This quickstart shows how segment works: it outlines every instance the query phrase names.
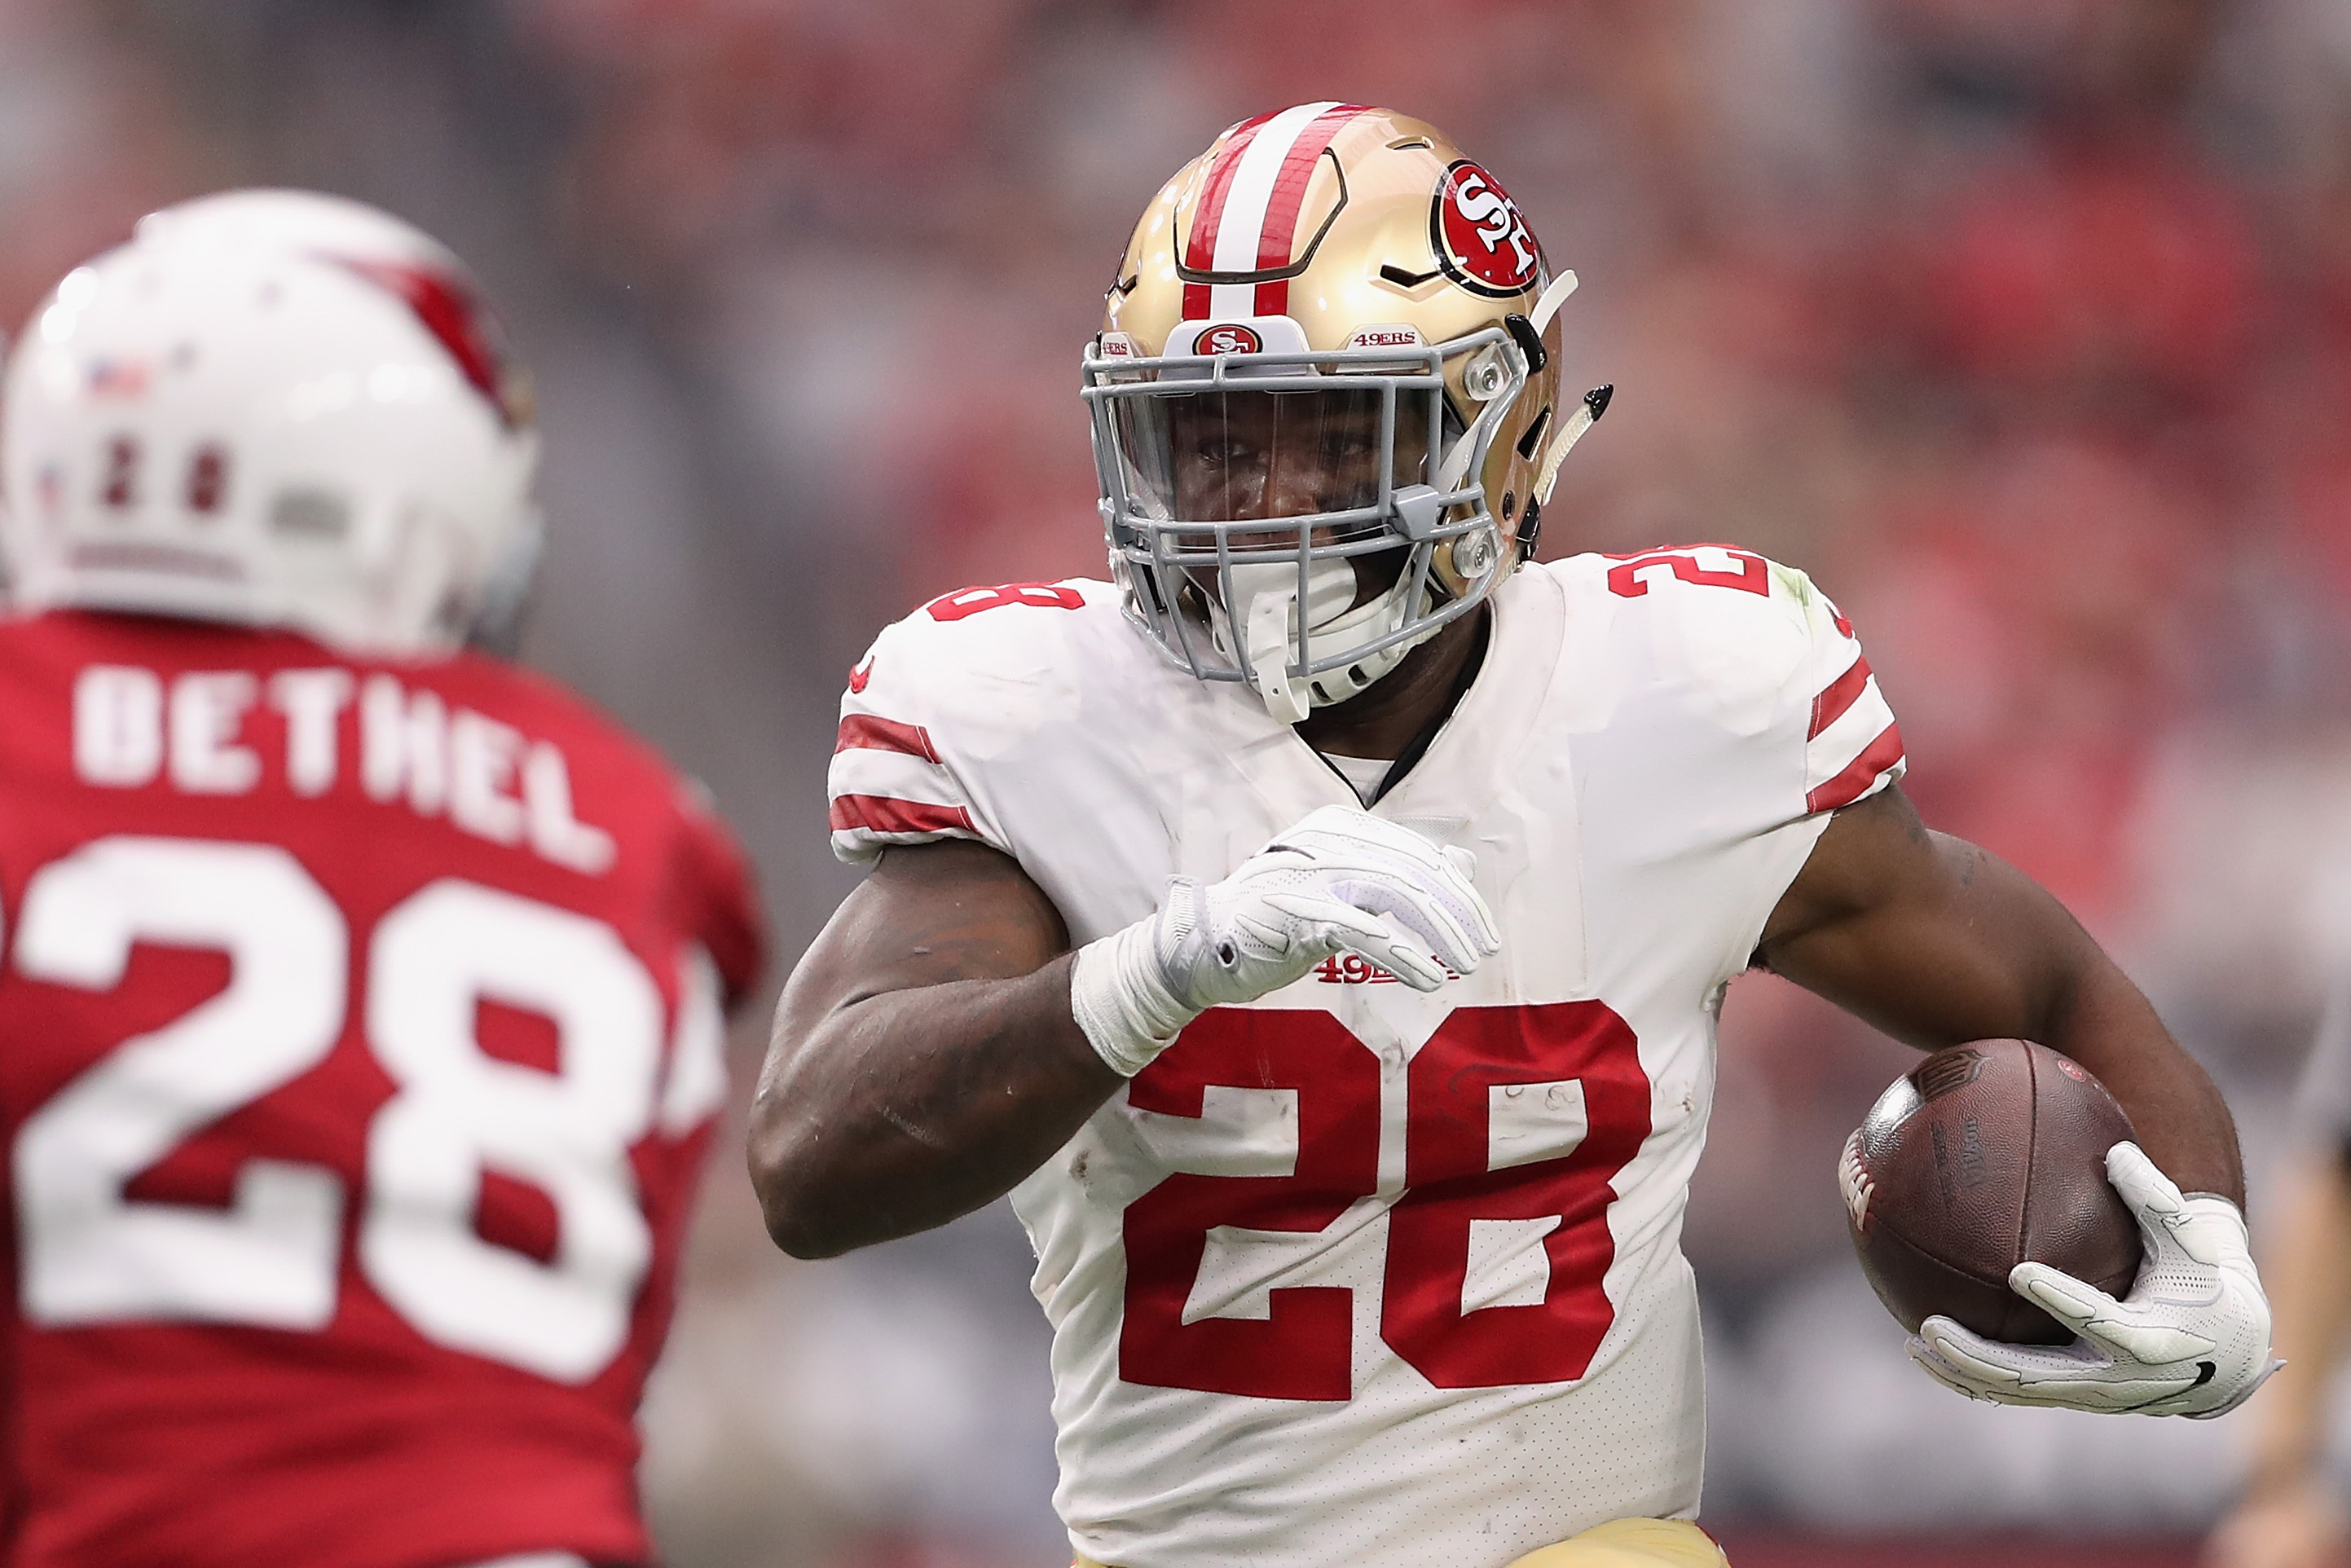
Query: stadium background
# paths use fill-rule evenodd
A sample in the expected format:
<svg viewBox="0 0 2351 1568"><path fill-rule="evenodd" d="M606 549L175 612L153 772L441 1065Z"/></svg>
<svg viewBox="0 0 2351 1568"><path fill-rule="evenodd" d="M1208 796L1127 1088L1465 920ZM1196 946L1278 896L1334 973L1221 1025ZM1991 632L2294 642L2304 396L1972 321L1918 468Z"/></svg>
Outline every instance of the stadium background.
<svg viewBox="0 0 2351 1568"><path fill-rule="evenodd" d="M1437 121L1496 170L1583 291L1565 311L1569 380L1616 384L1612 414L1568 466L1545 528L1550 550L1731 538L1809 568L1855 618L1904 724L1921 809L2048 882L2120 955L2240 1108L2255 1188L2291 1137L2285 1096L2332 975L2351 967L2351 26L2340 0L0 0L0 323L20 325L47 284L153 205L233 183L299 183L373 200L434 229L475 262L538 374L552 542L524 653L654 738L711 785L757 854L788 958L852 880L826 856L821 780L840 677L878 624L948 587L1099 570L1100 545L1074 364L1129 223L1165 175L1245 113L1312 97L1391 103ZM1832 1558L1797 1542L1844 1539L1854 1562L2154 1563L2224 1504L2240 1462L2242 1427L1990 1411L1948 1397L1916 1374L1849 1261L1831 1171L1842 1135L1907 1053L1768 977L1733 988L1715 1130L1687 1236L1708 1294L1714 1419L1708 1516L1756 1568ZM737 1142L716 1158L677 1332L648 1415L647 1491L675 1568L983 1568L1055 1562L1042 1322L1025 1292L1026 1248L1002 1210L841 1263L793 1265L760 1236Z"/></svg>

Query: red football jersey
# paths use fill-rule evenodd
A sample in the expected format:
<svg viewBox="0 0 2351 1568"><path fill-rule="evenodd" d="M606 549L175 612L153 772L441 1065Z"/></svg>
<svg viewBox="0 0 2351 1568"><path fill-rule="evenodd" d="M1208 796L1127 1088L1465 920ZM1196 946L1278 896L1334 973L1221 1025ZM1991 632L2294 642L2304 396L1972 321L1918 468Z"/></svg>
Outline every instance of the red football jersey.
<svg viewBox="0 0 2351 1568"><path fill-rule="evenodd" d="M634 1486L636 1404L666 1329L687 1204L725 1082L722 1008L755 981L764 942L744 860L724 829L658 757L578 700L532 674L474 654L431 662L355 661L297 635L127 616L58 612L0 626L0 883L7 922L0 988L0 1129L6 1136L13 1563L434 1568L528 1551L569 1550L600 1564L648 1559Z"/></svg>

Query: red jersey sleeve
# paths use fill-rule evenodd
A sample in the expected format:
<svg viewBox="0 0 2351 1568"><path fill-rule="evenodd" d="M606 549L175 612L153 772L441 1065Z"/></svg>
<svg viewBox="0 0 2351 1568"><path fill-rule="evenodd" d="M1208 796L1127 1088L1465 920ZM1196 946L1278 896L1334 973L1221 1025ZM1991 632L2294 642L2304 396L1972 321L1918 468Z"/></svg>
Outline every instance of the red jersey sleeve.
<svg viewBox="0 0 2351 1568"><path fill-rule="evenodd" d="M695 931L717 970L725 1006L730 1010L743 1004L758 983L766 967L769 938L756 888L756 878L748 858L699 784L688 780L680 788L682 874L695 905L688 914L687 928Z"/></svg>

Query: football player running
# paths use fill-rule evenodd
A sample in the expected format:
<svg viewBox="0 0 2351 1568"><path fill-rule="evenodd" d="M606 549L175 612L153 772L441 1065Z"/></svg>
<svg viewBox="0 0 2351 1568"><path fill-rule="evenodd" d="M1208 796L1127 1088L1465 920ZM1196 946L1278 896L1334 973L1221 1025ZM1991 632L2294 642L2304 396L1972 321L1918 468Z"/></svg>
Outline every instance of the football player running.
<svg viewBox="0 0 2351 1568"><path fill-rule="evenodd" d="M16 615L0 629L0 860L10 940L0 991L0 1124L8 1143L8 1562L19 1565L571 1568L651 1561L635 1495L633 1411L667 1324L684 1214L725 1083L722 1008L755 980L764 942L744 862L726 831L652 751L555 685L463 645L512 615L537 543L528 388L455 256L410 226L360 204L296 192L239 192L167 209L58 285L16 347L0 413L7 500L0 528Z"/></svg>
<svg viewBox="0 0 2351 1568"><path fill-rule="evenodd" d="M1062 1512L1081 1561L1139 1568L1217 1564L1590 1568L1721 1562L1697 1526L1703 1416L1696 1297L1677 1234L1714 1089L1715 1012L1730 979L1762 964L1919 1046L2022 1035L2077 1058L2116 1091L2155 1160L2126 1189L2166 1263L2118 1302L2064 1279L2030 1281L2085 1336L2061 1352L1990 1344L1935 1319L1912 1354L1951 1386L1989 1400L2209 1416L2244 1398L2267 1366L2268 1313L2245 1259L2239 1153L2226 1107L2137 990L2046 893L1979 849L1927 831L1900 791L1901 737L1845 617L1800 572L1719 544L1530 564L1543 497L1606 393L1562 399L1555 311L1568 291L1497 181L1429 125L1374 108L1314 102L1238 124L1166 184L1134 232L1084 366L1113 578L949 593L883 632L852 674L830 786L836 852L874 864L792 976L755 1109L752 1166L776 1240L820 1257L937 1225L1009 1190L1039 1256L1033 1287L1052 1324Z"/></svg>

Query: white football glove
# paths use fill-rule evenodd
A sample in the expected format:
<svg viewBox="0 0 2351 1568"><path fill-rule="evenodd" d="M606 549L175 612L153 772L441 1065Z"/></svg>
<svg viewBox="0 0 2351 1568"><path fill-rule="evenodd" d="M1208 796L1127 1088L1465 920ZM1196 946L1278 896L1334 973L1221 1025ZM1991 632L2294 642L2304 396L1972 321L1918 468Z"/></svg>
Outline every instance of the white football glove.
<svg viewBox="0 0 2351 1568"><path fill-rule="evenodd" d="M2252 1259L2244 1220L2234 1204L2213 1195L2185 1196L2134 1143L2115 1145L2106 1155L2107 1176L2139 1221L2145 1254L2131 1292L2123 1301L2046 1265L2026 1261L2011 1271L2010 1287L2080 1336L2069 1346L2024 1346L1991 1342L1943 1316L1928 1317L1907 1344L1912 1359L1938 1380L1968 1396L2006 1404L2210 1418L2243 1402L2282 1364L2270 1358L2272 1315Z"/></svg>
<svg viewBox="0 0 2351 1568"><path fill-rule="evenodd" d="M1295 981L1340 951L1355 953L1417 990L1433 991L1453 974L1468 975L1499 946L1491 915L1471 883L1475 857L1464 849L1435 846L1417 833L1359 810L1331 805L1316 810L1215 884L1175 877L1157 913L1079 950L1071 978L1072 1014L1104 1061L1127 1077L1142 1070L1190 1020L1211 1006L1251 1000Z"/></svg>

